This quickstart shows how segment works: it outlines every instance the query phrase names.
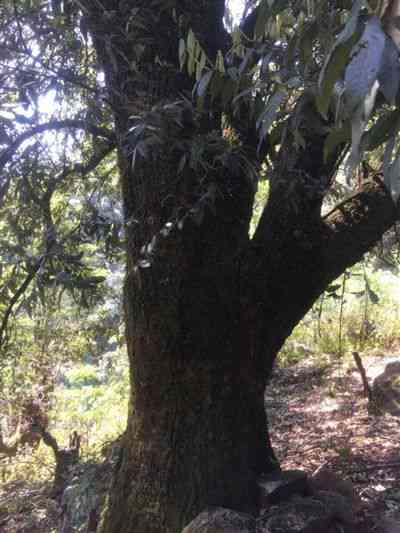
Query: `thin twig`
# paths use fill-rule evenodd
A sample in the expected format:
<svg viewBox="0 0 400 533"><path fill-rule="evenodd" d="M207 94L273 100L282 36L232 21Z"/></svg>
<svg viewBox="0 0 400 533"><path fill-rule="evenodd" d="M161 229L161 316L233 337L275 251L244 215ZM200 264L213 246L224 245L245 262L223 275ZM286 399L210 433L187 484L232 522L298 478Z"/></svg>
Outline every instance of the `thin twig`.
<svg viewBox="0 0 400 533"><path fill-rule="evenodd" d="M338 340L338 344L339 356L342 357L343 355L342 337L343 323L344 305L345 301L345 297L346 283L348 275L347 271L345 271L343 275L342 289L341 294L340 300L339 323Z"/></svg>
<svg viewBox="0 0 400 533"><path fill-rule="evenodd" d="M365 369L363 365L362 360L358 352L353 352L353 357L361 377L364 389L364 394L368 399L371 402L373 399L373 393L371 388L369 384Z"/></svg>
<svg viewBox="0 0 400 533"><path fill-rule="evenodd" d="M19 299L24 293L31 283L42 266L45 260L45 256L41 256L35 264L32 270L28 274L23 282L12 297L10 302L4 314L0 327L0 348L6 339L6 331L9 319L13 309L15 305Z"/></svg>
<svg viewBox="0 0 400 533"><path fill-rule="evenodd" d="M93 135L108 139L112 143L116 143L116 138L114 133L106 128L100 127L80 119L65 119L63 120L55 120L45 123L38 124L18 136L2 153L0 157L0 171L10 161L15 154L22 143L34 136L40 134L50 131L56 131L64 129L80 129L88 132Z"/></svg>

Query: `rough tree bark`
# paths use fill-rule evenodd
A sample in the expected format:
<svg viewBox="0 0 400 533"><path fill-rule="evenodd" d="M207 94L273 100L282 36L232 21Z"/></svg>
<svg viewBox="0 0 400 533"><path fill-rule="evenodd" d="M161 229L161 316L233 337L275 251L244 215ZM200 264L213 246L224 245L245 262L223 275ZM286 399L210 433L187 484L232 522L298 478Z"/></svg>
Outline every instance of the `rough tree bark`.
<svg viewBox="0 0 400 533"><path fill-rule="evenodd" d="M98 56L105 72L108 92L114 109L127 237L127 274L125 290L127 337L132 389L127 433L103 528L103 533L175 533L208 505L213 504L251 512L257 512L257 476L277 467L269 441L263 394L275 358L285 339L329 283L358 260L396 220L399 213L380 181L366 182L360 192L325 219L320 214L322 199L329 186L335 161L323 161L323 139L316 114L309 113L301 127L306 146L302 151L294 150L290 129L281 152L281 165L272 183L270 197L253 240L248 235L254 191L246 178L219 171L204 185L193 172L178 177L175 155L138 159L132 173L131 156L126 147L131 115L145 112L155 104L173 101L194 84L179 71L177 22L182 14L212 58L226 44L222 19L225 2L180 1L175 19L162 2L135 1L129 2L103 1L104 11L88 0L85 4ZM191 215L205 193L214 195L214 209L205 208L200 226ZM220 128L217 114L214 121L203 125L201 134ZM179 212L179 223L167 224ZM129 20L134 30L126 37ZM313 106L306 97L302 105ZM144 45L138 56L138 42Z"/></svg>

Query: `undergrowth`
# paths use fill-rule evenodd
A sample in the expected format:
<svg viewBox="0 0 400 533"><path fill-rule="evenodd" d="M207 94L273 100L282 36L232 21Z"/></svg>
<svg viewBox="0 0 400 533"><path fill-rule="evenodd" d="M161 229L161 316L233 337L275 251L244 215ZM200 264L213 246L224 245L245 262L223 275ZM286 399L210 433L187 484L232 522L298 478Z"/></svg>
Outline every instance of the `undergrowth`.
<svg viewBox="0 0 400 533"><path fill-rule="evenodd" d="M347 272L340 278L323 294L304 318L293 331L280 353L280 362L284 365L290 365L312 356L321 362L338 360L349 355L354 351L363 352L373 352L377 355L397 348L400 343L400 292L398 276L387 272L373 270L361 265Z"/></svg>
<svg viewBox="0 0 400 533"><path fill-rule="evenodd" d="M50 423L48 430L55 437L60 448L68 447L70 433L76 431L81 438L81 457L85 460L101 460L103 445L114 440L125 430L127 413L128 387L128 370L126 354L121 350L117 350L97 363L83 363L64 368L51 398L49 415ZM16 456L9 458L0 456L0 479L2 483L18 481L22 479L28 482L50 482L54 476L55 461L53 451L41 441L38 447L33 449L28 446L19 449Z"/></svg>

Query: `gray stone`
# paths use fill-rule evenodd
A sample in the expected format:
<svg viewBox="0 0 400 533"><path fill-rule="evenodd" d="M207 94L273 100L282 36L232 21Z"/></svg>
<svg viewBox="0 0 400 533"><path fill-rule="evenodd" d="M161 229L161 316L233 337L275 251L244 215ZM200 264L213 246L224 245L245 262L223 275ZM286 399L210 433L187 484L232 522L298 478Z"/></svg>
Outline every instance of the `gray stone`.
<svg viewBox="0 0 400 533"><path fill-rule="evenodd" d="M210 508L204 511L185 527L182 533L255 533L256 522L254 517L246 514L237 512L226 508L217 507L215 508Z"/></svg>
<svg viewBox="0 0 400 533"><path fill-rule="evenodd" d="M310 493L313 495L323 494L326 492L330 494L335 492L337 496L341 496L343 501L347 508L350 508L353 513L359 510L362 502L351 481L343 478L334 472L324 467L317 470L312 476L308 478L308 484L310 488Z"/></svg>
<svg viewBox="0 0 400 533"><path fill-rule="evenodd" d="M384 372L375 378L373 385L373 389L374 395L378 402L380 408L384 411L394 416L400 417L400 361L396 361L386 365Z"/></svg>
<svg viewBox="0 0 400 533"><path fill-rule="evenodd" d="M400 521L388 517L386 518L381 519L380 524L382 531L382 533L400 533Z"/></svg>
<svg viewBox="0 0 400 533"><path fill-rule="evenodd" d="M272 507L261 516L257 521L256 533L332 533L338 531L342 531L342 533L356 533L355 520L344 497L338 494L321 491L321 492L312 497L303 497L295 496L288 502Z"/></svg>
<svg viewBox="0 0 400 533"><path fill-rule="evenodd" d="M287 500L294 495L306 495L308 492L307 475L304 471L294 470L292 471L277 471L263 477L258 482L261 492L261 499L260 506L262 509L274 504Z"/></svg>

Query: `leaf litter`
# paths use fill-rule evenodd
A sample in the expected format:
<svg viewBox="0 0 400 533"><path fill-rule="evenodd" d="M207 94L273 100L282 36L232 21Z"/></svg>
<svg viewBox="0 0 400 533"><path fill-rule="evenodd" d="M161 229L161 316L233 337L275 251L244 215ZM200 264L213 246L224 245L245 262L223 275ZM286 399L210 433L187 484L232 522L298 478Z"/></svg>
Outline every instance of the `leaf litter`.
<svg viewBox="0 0 400 533"><path fill-rule="evenodd" d="M365 397L360 375L353 361L336 360L321 364L321 358L311 358L288 367L278 367L267 390L265 400L269 421L272 443L283 470L299 469L312 473L322 466L332 470L345 480L350 480L363 503L359 513L359 521L365 533L400 533L400 418L384 412L374 413ZM400 351L398 356L391 354L372 354L363 356L363 361L370 384L374 378L383 373L387 364L400 361Z"/></svg>

